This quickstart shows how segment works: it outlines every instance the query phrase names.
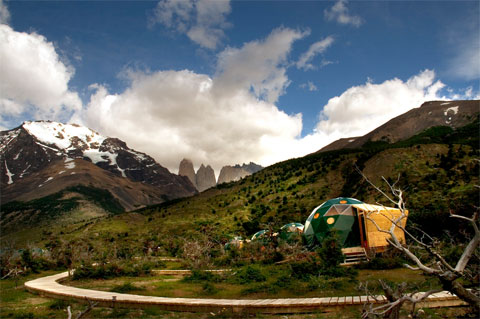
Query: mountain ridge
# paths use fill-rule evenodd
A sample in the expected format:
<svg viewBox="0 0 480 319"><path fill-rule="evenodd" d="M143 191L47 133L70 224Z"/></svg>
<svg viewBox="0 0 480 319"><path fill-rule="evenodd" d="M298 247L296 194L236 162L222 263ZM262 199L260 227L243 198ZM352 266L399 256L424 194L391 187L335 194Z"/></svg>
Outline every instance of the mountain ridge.
<svg viewBox="0 0 480 319"><path fill-rule="evenodd" d="M93 166L84 166L91 170L94 166L111 174L102 174L97 171L93 174L118 178L116 184L121 184L121 179L144 184L153 187L144 187L143 191L151 194L155 201L162 202L169 199L191 196L196 193L196 189L187 178L173 174L156 162L152 157L129 148L126 143L116 138L105 137L90 129L74 124L65 124L48 121L38 121L34 122L26 122L12 130L0 132L0 157L1 161L0 172L1 179L0 184L2 188L1 201L5 202L16 199L15 194L20 194L23 183L18 183L25 180L30 184L40 185L35 179L36 174L48 169L51 165L60 161L73 161L79 166L80 161L89 163ZM141 201L140 205L152 203L148 201ZM132 209L133 203L129 203L126 208Z"/></svg>
<svg viewBox="0 0 480 319"><path fill-rule="evenodd" d="M394 143L408 138L434 126L449 126L453 128L457 128L465 125L472 121L474 117L480 113L480 100L460 100L456 101L429 101L424 103L420 106L398 116L390 120L366 134L362 136L342 138L331 143L316 152L322 152L343 149L343 148L350 149L359 148L370 142L379 142Z"/></svg>

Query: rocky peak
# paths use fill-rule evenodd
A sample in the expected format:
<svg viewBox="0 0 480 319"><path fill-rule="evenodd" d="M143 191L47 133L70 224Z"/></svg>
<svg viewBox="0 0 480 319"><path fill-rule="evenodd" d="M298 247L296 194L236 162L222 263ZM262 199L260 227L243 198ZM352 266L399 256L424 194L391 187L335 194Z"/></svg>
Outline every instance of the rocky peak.
<svg viewBox="0 0 480 319"><path fill-rule="evenodd" d="M197 187L196 182L196 175L194 169L193 162L189 159L185 159L185 158L180 162L178 175L182 176L186 176L192 183L195 187Z"/></svg>
<svg viewBox="0 0 480 319"><path fill-rule="evenodd" d="M222 166L218 180L218 184L225 183L233 181L237 181L251 174L239 165L235 166L232 166L228 165L223 167Z"/></svg>
<svg viewBox="0 0 480 319"><path fill-rule="evenodd" d="M45 169L53 163L62 160L69 161L77 159L90 162L103 169L119 177L126 178L134 182L140 182L152 185L160 189L165 194L164 199L170 199L192 195L196 193L195 186L185 177L172 174L148 155L129 148L126 143L116 138L105 137L88 128L73 124L66 124L48 121L36 121L34 122L27 122L15 129L0 132L0 179L2 188L9 186L14 187L16 183Z"/></svg>
<svg viewBox="0 0 480 319"><path fill-rule="evenodd" d="M203 191L216 185L216 181L215 174L213 168L209 165L205 167L203 163L202 163L196 174L196 183L198 191L202 192Z"/></svg>

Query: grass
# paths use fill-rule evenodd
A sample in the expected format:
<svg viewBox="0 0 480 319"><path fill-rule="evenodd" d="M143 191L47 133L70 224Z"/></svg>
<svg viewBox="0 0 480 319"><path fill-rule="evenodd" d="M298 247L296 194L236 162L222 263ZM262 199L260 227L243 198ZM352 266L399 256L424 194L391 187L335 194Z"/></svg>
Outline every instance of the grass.
<svg viewBox="0 0 480 319"><path fill-rule="evenodd" d="M70 305L75 316L87 307L77 302L47 298L27 292L22 286L25 281L54 274L59 271L44 271L38 274L20 277L17 288L13 279L0 280L0 318L57 318L62 319L66 318L66 307ZM79 286L107 290L119 285L126 283L143 290L131 292L144 294L145 292L152 291L160 295L168 291L174 296L189 294L193 296L205 296L209 298L219 298L221 294L226 298L233 298L240 295L244 285L234 285L226 283L216 283L212 284L218 291L211 295L202 288L203 283L189 284L181 282L182 277L172 276L157 276L153 277L139 277L119 278L107 280L85 281L78 283ZM201 319L214 318L231 318L230 314L221 311L214 313L179 313L161 310L154 307L143 309L115 309L100 307L95 307L86 318L122 318L126 319L141 318ZM360 317L361 307L357 308L348 308L340 312L320 312L305 314L274 315L272 314L242 315L242 318L286 319L291 319L338 318L343 319ZM402 277L411 282L415 282L423 280L422 276L417 273L402 269L398 269L391 271L368 271L360 270L358 278L372 280L382 278L395 281ZM424 309L430 318L450 318L455 317L465 311L462 307L452 309ZM288 297L285 291L281 291L274 298ZM255 293L260 298L267 295L263 293ZM319 296L318 292L312 296ZM236 290L230 288L237 286ZM337 289L338 294L342 291ZM174 279L178 281L167 281Z"/></svg>
<svg viewBox="0 0 480 319"><path fill-rule="evenodd" d="M381 293L380 288L375 284L376 280L381 279L395 283L405 281L415 287L426 289L439 286L438 282L417 272L402 268L389 270L360 270L357 279L353 280L345 277L341 278L313 278L306 280L290 279L286 270L286 266L264 266L260 269L269 276L261 280L245 280L244 275L237 276L242 270L236 271L232 274L216 275L197 280L186 280L181 276L122 277L105 280L87 280L71 281L65 284L77 287L107 291L113 291L122 292L123 287L127 288L125 292L135 291L135 294L166 297L203 298L251 299L264 298L298 298L361 295L362 291L357 290L359 282L369 281L375 293Z"/></svg>

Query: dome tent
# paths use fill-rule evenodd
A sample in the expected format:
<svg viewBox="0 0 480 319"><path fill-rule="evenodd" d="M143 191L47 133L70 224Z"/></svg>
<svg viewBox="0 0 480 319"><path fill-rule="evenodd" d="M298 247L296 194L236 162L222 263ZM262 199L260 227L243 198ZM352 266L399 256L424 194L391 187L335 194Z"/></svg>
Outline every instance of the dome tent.
<svg viewBox="0 0 480 319"><path fill-rule="evenodd" d="M322 242L330 230L335 230L338 234L340 242L343 248L358 248L373 249L378 252L383 251L388 244L387 239L389 235L379 231L376 225L383 229L389 229L392 225L392 221L400 217L402 213L399 209L395 208L366 204L358 200L351 198L339 197L325 202L321 205L314 209L306 221L304 235L307 242L311 247ZM404 232L398 226L394 232L400 240L404 242L405 238ZM400 226L405 227L408 211L405 211L405 216L400 222Z"/></svg>
<svg viewBox="0 0 480 319"><path fill-rule="evenodd" d="M294 234L302 234L304 230L304 225L300 223L288 223L280 228L279 235L282 239L286 240L290 239L291 235Z"/></svg>
<svg viewBox="0 0 480 319"><path fill-rule="evenodd" d="M339 236L340 242L343 247L349 247L360 246L360 242L354 239L359 238L359 234L351 234L353 226L357 219L352 208L352 204L364 204L360 201L352 198L340 197L334 199L330 199L314 209L307 219L305 225L304 235L308 244L312 246L317 243L321 243L331 229L335 229ZM348 237L351 237L349 241L347 241ZM358 226L354 229L357 230Z"/></svg>
<svg viewBox="0 0 480 319"><path fill-rule="evenodd" d="M269 232L268 230L259 230L261 231L257 231L251 238L252 241L263 238L268 237L266 236L270 233Z"/></svg>

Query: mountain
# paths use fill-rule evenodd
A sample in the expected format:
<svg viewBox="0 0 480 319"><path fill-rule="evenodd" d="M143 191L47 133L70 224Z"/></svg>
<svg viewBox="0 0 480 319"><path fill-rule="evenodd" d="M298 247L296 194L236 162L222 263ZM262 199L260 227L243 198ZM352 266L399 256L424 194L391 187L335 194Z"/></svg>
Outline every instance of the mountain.
<svg viewBox="0 0 480 319"><path fill-rule="evenodd" d="M196 174L196 183L198 191L202 192L203 191L212 187L216 186L216 181L215 174L213 169L209 164L205 167L202 163Z"/></svg>
<svg viewBox="0 0 480 319"><path fill-rule="evenodd" d="M471 215L480 200L478 191L479 179L479 145L480 135L478 119L472 119L472 123L458 128L447 126L430 128L405 140L390 144L384 142L376 147L367 147L320 152L274 164L236 182L221 184L195 196L146 207L130 213L119 214L106 218L99 218L93 223L80 221L61 227L56 224L48 226L49 235L43 235L41 227L34 238L31 230L28 236L10 235L19 242L35 240L41 244L56 238L67 240L82 238L98 245L106 245L113 237L117 246L130 249L141 249L146 239L169 252L175 250L182 238L210 238L215 241L225 243L233 236L248 238L257 231L266 227L277 229L289 222L304 222L314 208L326 200L340 196L353 197L365 202L392 205L381 194L364 181L357 168L384 191L389 191L382 178L394 183L400 175L397 186L403 189L409 212L408 223L413 222L430 235L439 237L449 235L452 239L468 230L468 224L452 220L450 213Z"/></svg>
<svg viewBox="0 0 480 319"><path fill-rule="evenodd" d="M196 176L193 165L192 161L189 159L183 159L180 163L179 168L178 175L188 177L188 178L195 187L197 186L196 183Z"/></svg>
<svg viewBox="0 0 480 319"><path fill-rule="evenodd" d="M222 167L218 180L216 181L214 169L209 165L205 167L203 163L195 174L192 161L188 159L183 159L179 165L179 175L188 177L191 182L196 186L197 190L201 192L222 183L226 183L239 180L263 169L263 167L252 162L248 164L229 166L229 165Z"/></svg>
<svg viewBox="0 0 480 319"><path fill-rule="evenodd" d="M479 177L480 134L478 117L473 117L467 125L454 128L448 125L432 127L397 143L380 143L376 146L320 152L274 164L236 182L218 185L198 195L141 208L132 212L111 215L61 224L56 219L44 225L22 226L21 230L4 231L3 219L16 219L14 209L2 204L2 212L9 208L1 218L1 239L15 240L16 245L31 243L41 246L59 239L67 241L80 240L93 245L108 245L113 237L119 249L141 250L146 240L168 252L177 251L182 239L201 238L207 236L216 242L226 243L230 237L240 235L247 238L257 231L266 227L277 229L289 222L304 222L313 209L328 199L341 196L353 197L368 203L391 204L362 178L357 169L385 191L389 191L382 177L393 183L400 177L396 185L404 190L404 195L409 211L408 223L415 223L430 235L439 237L447 235L451 238L469 231L468 224L452 220L450 213L471 215L480 200L477 186L480 182ZM90 199L92 192L81 189L72 189L70 194L61 193L45 202L46 196L25 204L26 208L68 206L70 195ZM104 206L112 210L115 203L109 200Z"/></svg>
<svg viewBox="0 0 480 319"><path fill-rule="evenodd" d="M248 164L243 164L242 166L238 165L232 166L226 166L222 167L217 183L220 184L229 182L233 181L237 181L243 178L259 171L263 169L263 167L252 162Z"/></svg>
<svg viewBox="0 0 480 319"><path fill-rule="evenodd" d="M370 142L394 143L406 139L434 126L448 126L452 128L457 128L471 123L480 112L480 100L460 100L458 101L432 101L423 103L420 107L411 110L391 120L367 134L360 137L343 138L333 142L318 151L322 152L342 149L346 148L349 149L359 148Z"/></svg>
<svg viewBox="0 0 480 319"><path fill-rule="evenodd" d="M1 198L2 204L14 200L27 201L57 192L66 187L79 184L108 189L126 210L145 205L149 205L176 198L190 196L197 192L193 184L185 177L173 174L159 164L150 156L127 147L126 143L116 138L105 137L90 129L74 124L65 124L47 121L24 122L20 127L7 131L0 132L0 154Z"/></svg>

